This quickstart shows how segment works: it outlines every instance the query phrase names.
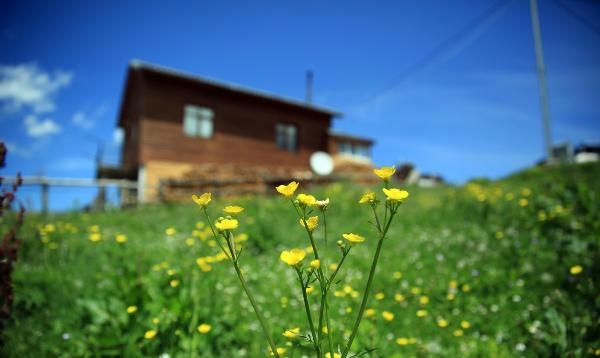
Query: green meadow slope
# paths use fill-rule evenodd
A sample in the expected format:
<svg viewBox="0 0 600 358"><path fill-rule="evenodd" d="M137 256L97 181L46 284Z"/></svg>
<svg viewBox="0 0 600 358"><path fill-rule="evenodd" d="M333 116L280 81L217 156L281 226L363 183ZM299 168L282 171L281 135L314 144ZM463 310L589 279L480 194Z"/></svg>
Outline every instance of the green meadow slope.
<svg viewBox="0 0 600 358"><path fill-rule="evenodd" d="M600 164L531 169L496 182L476 181L462 187L408 188L410 194L393 223L375 276L374 287L353 352L373 349L366 357L515 357L586 357L600 354L600 179ZM190 204L141 206L137 209L94 214L28 215L20 234L22 246L13 276L15 295L12 316L1 333L0 356L16 357L268 357L267 344L230 265L221 253L199 208L190 199ZM301 338L289 342L281 333L297 326L304 335L308 330L300 292L293 271L278 258L281 250L309 246L291 204L276 193L268 197L215 198L208 209L214 217L222 215L221 208L232 203L244 207L236 239L244 248L240 262L274 335L277 345L286 348L285 357L311 356L309 345ZM324 265L335 262L340 254L336 244L342 233L359 233L367 240L353 249L338 277L330 303L334 330L327 332L342 342L355 318L376 242L368 206L357 204L365 190L374 190L382 201L384 197L377 185L368 188L342 182L325 187L304 189L301 182L300 190L331 201L327 214L327 244L322 219L315 235L326 248ZM3 233L11 219L9 214L0 225Z"/></svg>

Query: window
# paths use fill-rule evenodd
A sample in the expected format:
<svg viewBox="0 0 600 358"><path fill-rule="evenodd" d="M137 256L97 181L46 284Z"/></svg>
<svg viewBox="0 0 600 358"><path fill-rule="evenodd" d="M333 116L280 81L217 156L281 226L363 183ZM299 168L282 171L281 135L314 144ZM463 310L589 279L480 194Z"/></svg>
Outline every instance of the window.
<svg viewBox="0 0 600 358"><path fill-rule="evenodd" d="M185 134L190 137L211 138L213 134L214 128L213 120L214 114L213 110L209 108L191 105L186 105L184 111L184 118L183 129Z"/></svg>
<svg viewBox="0 0 600 358"><path fill-rule="evenodd" d="M338 153L350 156L364 158L370 158L371 155L369 146L364 144L355 143L347 141L339 141L338 144Z"/></svg>
<svg viewBox="0 0 600 358"><path fill-rule="evenodd" d="M290 124L278 123L276 126L276 139L275 137L277 147L280 149L292 152L295 152L297 149L297 126Z"/></svg>
<svg viewBox="0 0 600 358"><path fill-rule="evenodd" d="M338 145L338 152L341 154L345 154L352 155L352 147L351 143L347 142L339 142Z"/></svg>
<svg viewBox="0 0 600 358"><path fill-rule="evenodd" d="M364 145L356 144L353 149L354 156L355 155L360 157L369 158L370 158L370 149L368 146Z"/></svg>

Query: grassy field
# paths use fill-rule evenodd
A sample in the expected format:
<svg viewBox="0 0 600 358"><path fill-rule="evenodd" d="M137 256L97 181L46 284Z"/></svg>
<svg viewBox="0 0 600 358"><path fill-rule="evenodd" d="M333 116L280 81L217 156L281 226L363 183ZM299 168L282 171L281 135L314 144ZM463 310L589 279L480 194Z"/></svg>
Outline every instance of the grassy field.
<svg viewBox="0 0 600 358"><path fill-rule="evenodd" d="M532 169L498 182L474 181L462 187L413 188L391 227L374 281L374 289L353 352L376 348L365 357L600 357L600 168L599 164ZM13 275L15 294L13 314L1 336L0 356L12 357L266 357L269 349L249 304L240 287L230 264L220 252L197 205L144 205L138 209L95 214L28 215L20 234L23 245ZM265 197L215 198L208 209L217 216L224 205L234 204L244 206L236 239L244 248L240 263L273 331L277 345L287 349L284 357L311 357L311 350L302 339L289 340L281 334L294 326L307 333L302 298L293 271L278 258L281 250L309 245L290 203L275 194ZM299 190L332 200L327 213L328 257L340 255L335 243L342 233L356 232L368 239L351 251L331 300L332 335L342 342L356 316L377 236L370 222L369 209L357 201L368 188L346 183L337 183L327 187ZM0 226L3 233L10 220L9 215ZM316 231L316 240L323 237L322 231Z"/></svg>

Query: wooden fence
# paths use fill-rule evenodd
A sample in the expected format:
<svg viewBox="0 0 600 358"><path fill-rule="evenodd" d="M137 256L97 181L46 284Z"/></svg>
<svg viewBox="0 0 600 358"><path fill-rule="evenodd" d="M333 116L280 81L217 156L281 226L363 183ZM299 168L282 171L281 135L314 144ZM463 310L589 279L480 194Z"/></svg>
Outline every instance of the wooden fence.
<svg viewBox="0 0 600 358"><path fill-rule="evenodd" d="M63 178L52 178L41 176L22 176L22 186L40 186L41 190L41 211L47 214L49 206L49 195L50 187L54 186L73 187L95 187L99 188L116 187L120 189L122 197L122 203L131 204L135 204L137 201L138 182L128 180L106 179ZM18 177L10 176L3 176L3 185L10 185L16 181Z"/></svg>

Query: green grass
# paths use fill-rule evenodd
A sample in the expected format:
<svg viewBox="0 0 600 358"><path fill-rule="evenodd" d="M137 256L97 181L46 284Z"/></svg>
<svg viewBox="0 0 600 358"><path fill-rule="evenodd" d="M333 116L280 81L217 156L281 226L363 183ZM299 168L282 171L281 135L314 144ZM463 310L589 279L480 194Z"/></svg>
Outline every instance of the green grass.
<svg viewBox="0 0 600 358"><path fill-rule="evenodd" d="M497 182L474 182L460 188L450 187L430 189L408 188L411 194L394 221L375 276L373 295L368 303L370 316L364 319L352 351L376 348L368 357L492 357L537 356L584 357L600 354L600 203L600 168L599 164L532 169ZM0 355L10 357L154 357L165 353L172 357L267 357L267 343L229 262L215 259L220 249L213 245L198 207L191 203L178 205L147 205L137 209L96 214L28 215L20 234L23 245L13 275L15 294L13 314L1 336ZM279 346L287 347L283 331L298 326L304 334L308 329L293 271L278 259L281 250L309 245L289 202L275 195L266 197L218 198L208 208L217 217L222 206L234 203L245 207L238 232L248 235L241 261L250 285L263 309ZM331 304L333 332L338 342L349 330L358 307L374 249L377 234L369 222L369 207L356 203L366 188L347 183L339 183L310 191L318 198L331 198L327 216L329 239L326 255L335 259L339 253L335 243L342 233L355 232L367 237L367 242L353 249L340 275ZM286 356L310 356L310 346L301 340L288 347ZM203 323L212 325L209 333L199 333L196 328ZM212 269L204 273L196 262L199 257ZM125 234L128 241L119 244L115 239L118 234ZM89 240L95 229L100 235L100 241ZM151 340L143 337L150 330L158 332ZM582 273L570 273L573 266L582 266ZM391 320L383 319L384 310L394 314ZM3 231L11 218L6 217L0 227ZM168 228L175 228L175 234L167 235ZM130 306L138 308L134 313L127 313Z"/></svg>

